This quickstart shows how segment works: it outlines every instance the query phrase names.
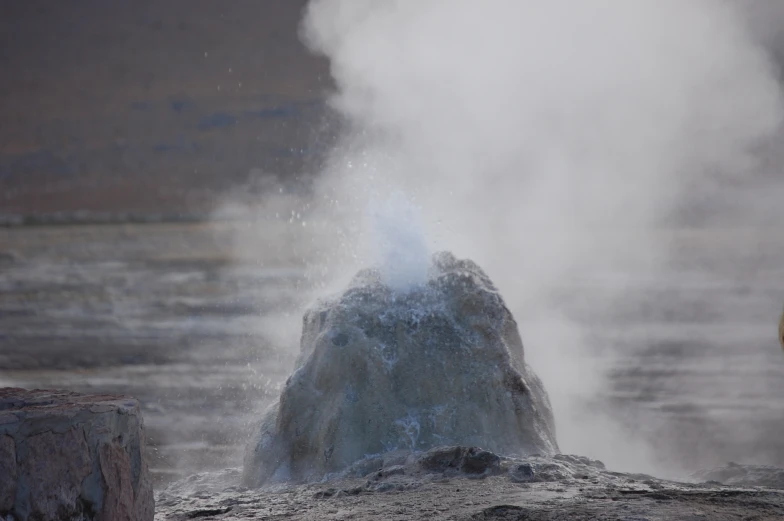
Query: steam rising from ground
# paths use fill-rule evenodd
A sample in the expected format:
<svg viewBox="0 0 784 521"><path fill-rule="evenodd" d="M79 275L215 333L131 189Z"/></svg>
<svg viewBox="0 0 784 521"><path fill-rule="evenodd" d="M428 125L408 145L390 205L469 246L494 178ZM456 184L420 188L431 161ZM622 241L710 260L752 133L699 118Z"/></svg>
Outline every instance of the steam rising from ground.
<svg viewBox="0 0 784 521"><path fill-rule="evenodd" d="M585 297L578 288L587 279L612 276L595 308L625 306L633 273L645 273L653 288L670 261L668 230L675 226L711 223L726 226L784 222L773 188L781 188L780 178L769 176L757 160L776 137L783 114L774 65L761 44L775 43L780 35L772 29L750 34L746 23L766 17L737 10L746 0L540 0L433 0L401 1L310 0L302 25L302 38L313 51L328 56L337 88L331 102L346 121L346 130L317 184L313 200L297 202L297 211L265 207L293 223L291 230L280 236L252 230L238 238L238 252L247 259L255 251L289 251L307 262L315 296L342 288L359 267L381 265L389 284L401 290L425 280L428 251L448 250L477 262L495 282L520 324L528 361L543 379L552 399L561 450L602 459L614 469L668 473L641 441L634 441L616 420L585 404L604 390L608 352L591 337L596 326L573 316L559 294L575 300ZM275 324L296 345L301 322L295 317Z"/></svg>
<svg viewBox="0 0 784 521"><path fill-rule="evenodd" d="M376 264L380 266L380 272L386 285L397 291L404 291L427 282L430 257L418 208L401 193L397 192L379 201L371 201L369 212L373 219L373 238L376 242L377 259Z"/></svg>
<svg viewBox="0 0 784 521"><path fill-rule="evenodd" d="M338 222L336 247L322 257L332 262L334 277L374 258L373 219L364 210L368 201L396 189L419 201L424 232L404 224L381 241L397 281L421 277L418 259L427 248L420 240L423 232L431 248L443 248L473 259L487 269L517 316L528 347L527 355L552 395L562 449L603 458L616 467L652 468L652 463L605 419L579 413L580 402L602 384L586 346L588 329L566 317L549 296L573 278L596 272L621 272L632 267L655 270L666 261L666 246L656 233L682 208L725 195L724 187L741 185L756 167L752 150L765 143L780 125L782 108L773 68L763 49L753 41L733 3L718 0L594 1L446 0L359 2L352 0L312 0L307 8L301 34L311 49L329 57L337 87L332 103L351 125L325 174L319 192L322 212Z"/></svg>

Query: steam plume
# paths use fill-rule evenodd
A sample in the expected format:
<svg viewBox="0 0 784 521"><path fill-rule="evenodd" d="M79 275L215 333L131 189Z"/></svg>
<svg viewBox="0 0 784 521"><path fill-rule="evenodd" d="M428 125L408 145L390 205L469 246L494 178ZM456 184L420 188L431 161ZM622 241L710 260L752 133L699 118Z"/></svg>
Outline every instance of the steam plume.
<svg viewBox="0 0 784 521"><path fill-rule="evenodd" d="M438 0L398 1L312 0L306 10L301 33L309 48L328 57L337 87L331 103L349 121L350 127L321 182L322 213L337 222L340 246L321 257L345 268L371 255L372 222L364 210L373 196L397 189L416 199L422 211L423 232L431 249L446 248L485 266L518 317L529 348L527 356L543 377L554 403L562 449L603 458L621 468L650 463L625 459L638 448L628 446L605 420L588 420L577 413L577 403L603 385L599 369L595 367L585 325L569 319L550 296L572 279L596 272L613 273L635 268L654 270L666 261L667 249L658 232L682 209L709 197L722 199L726 187L742 184L756 168L753 149L771 138L781 122L782 109L773 66L763 48L750 35L736 3L717 0L546 0ZM608 295L608 304L623 297L623 286Z"/></svg>

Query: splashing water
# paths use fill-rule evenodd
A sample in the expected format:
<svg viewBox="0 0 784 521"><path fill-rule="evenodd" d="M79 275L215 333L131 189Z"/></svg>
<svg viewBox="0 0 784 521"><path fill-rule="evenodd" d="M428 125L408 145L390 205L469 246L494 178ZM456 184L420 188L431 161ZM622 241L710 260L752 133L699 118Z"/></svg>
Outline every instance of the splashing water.
<svg viewBox="0 0 784 521"><path fill-rule="evenodd" d="M393 192L386 200L375 200L369 211L371 218L377 260L384 283L395 291L406 292L426 282L429 264L429 253L419 210L403 192Z"/></svg>

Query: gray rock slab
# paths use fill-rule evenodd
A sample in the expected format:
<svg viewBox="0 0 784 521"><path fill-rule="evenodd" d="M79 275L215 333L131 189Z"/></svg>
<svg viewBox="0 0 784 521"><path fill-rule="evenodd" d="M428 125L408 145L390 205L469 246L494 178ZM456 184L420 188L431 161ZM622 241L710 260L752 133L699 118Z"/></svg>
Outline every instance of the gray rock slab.
<svg viewBox="0 0 784 521"><path fill-rule="evenodd" d="M7 435L0 435L0 512L5 512L10 511L13 506L16 494L17 467L15 445L13 438Z"/></svg>
<svg viewBox="0 0 784 521"><path fill-rule="evenodd" d="M149 471L142 455L144 443L142 418L138 402L131 397L106 395L86 395L65 391L1 388L0 393L0 516L9 516L18 521L37 520L152 521L154 514L154 501Z"/></svg>

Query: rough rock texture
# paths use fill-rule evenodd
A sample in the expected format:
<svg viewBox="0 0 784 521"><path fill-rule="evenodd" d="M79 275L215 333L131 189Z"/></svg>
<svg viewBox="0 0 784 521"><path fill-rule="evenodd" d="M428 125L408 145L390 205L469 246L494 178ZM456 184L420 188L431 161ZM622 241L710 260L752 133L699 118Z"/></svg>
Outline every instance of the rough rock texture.
<svg viewBox="0 0 784 521"><path fill-rule="evenodd" d="M101 395L82 395L65 391L29 390L3 387L0 391L0 516L10 515L17 521L35 520L40 521L55 520L148 521L154 518L154 501L148 468L142 456L143 444L143 424L138 402L130 397Z"/></svg>
<svg viewBox="0 0 784 521"><path fill-rule="evenodd" d="M7 435L0 435L0 512L5 512L10 511L14 503L16 492L16 488L17 470L15 444L13 438Z"/></svg>
<svg viewBox="0 0 784 521"><path fill-rule="evenodd" d="M648 475L608 471L601 462L580 456L564 455L505 458L477 447L436 447L423 453L393 452L366 458L354 464L344 473L326 482L282 485L252 489L239 486L240 469L195 475L170 485L157 493L157 520L216 519L224 521L286 519L308 520L353 519L366 521L459 520L518 520L541 521L602 520L687 520L736 521L743 518L761 521L781 521L784 517L784 490L736 485L729 487L718 482L682 483L658 479Z"/></svg>
<svg viewBox="0 0 784 521"><path fill-rule="evenodd" d="M298 367L288 380L278 402L267 412L246 452L244 482L251 487L270 482L314 480L342 470L366 456L400 450L419 451L442 445L476 446L504 455L558 452L550 404L541 382L524 362L522 342L515 321L492 282L476 264L442 252L434 256L428 283L407 293L395 292L381 283L378 272L366 269L357 275L347 291L336 299L320 302L305 314Z"/></svg>

